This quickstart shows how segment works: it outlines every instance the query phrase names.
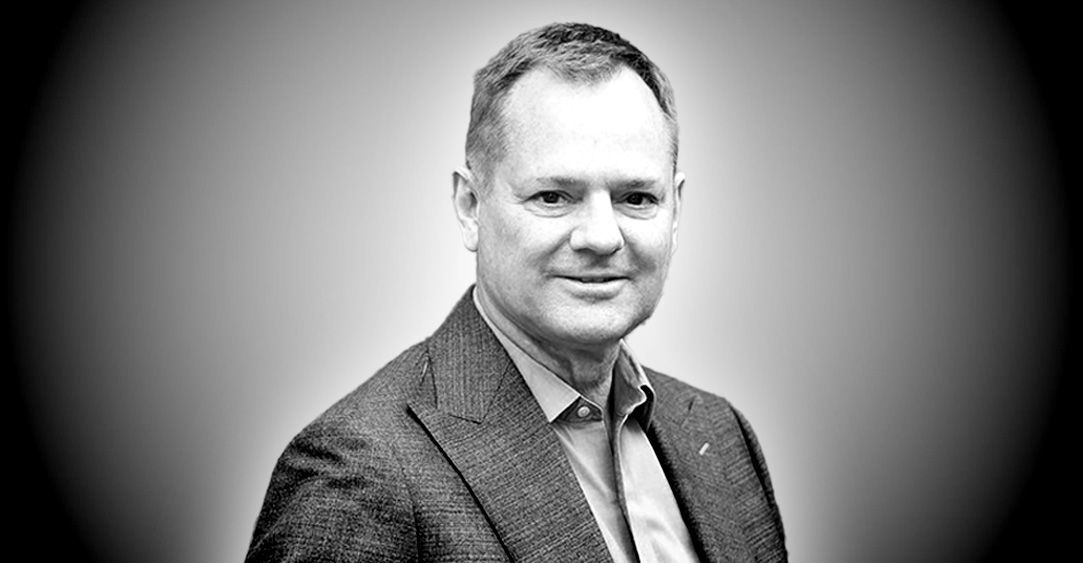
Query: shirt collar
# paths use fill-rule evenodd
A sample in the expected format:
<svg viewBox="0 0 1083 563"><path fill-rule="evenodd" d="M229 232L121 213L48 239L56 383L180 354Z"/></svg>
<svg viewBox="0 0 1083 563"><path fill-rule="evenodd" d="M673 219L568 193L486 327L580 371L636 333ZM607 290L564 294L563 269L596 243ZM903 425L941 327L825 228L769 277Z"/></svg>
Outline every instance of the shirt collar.
<svg viewBox="0 0 1083 563"><path fill-rule="evenodd" d="M475 307L507 352L550 423L562 417L568 411L583 403L599 408L595 404L584 397L562 379L527 353L496 326L487 315L478 298L476 286L472 296ZM648 425L652 414L655 393L641 366L635 359L626 343L622 339L614 371L613 385L611 391L613 404L620 420L634 414L645 429Z"/></svg>
<svg viewBox="0 0 1083 563"><path fill-rule="evenodd" d="M636 415L644 428L648 426L653 412L655 392L646 376L644 369L635 358L626 342L622 340L620 344L620 352L615 368L613 395L617 412L622 415Z"/></svg>

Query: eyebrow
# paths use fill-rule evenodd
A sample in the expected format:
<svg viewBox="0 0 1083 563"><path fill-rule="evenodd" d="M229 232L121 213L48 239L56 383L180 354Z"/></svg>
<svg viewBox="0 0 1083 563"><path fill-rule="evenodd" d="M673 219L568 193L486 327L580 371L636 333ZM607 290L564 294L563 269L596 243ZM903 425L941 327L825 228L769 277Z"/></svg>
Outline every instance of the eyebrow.
<svg viewBox="0 0 1083 563"><path fill-rule="evenodd" d="M609 188L618 188L626 190L633 190L651 188L664 183L661 179L633 177L635 178L620 178L606 183ZM583 180L565 176L546 176L536 178L533 180L536 185L553 186L566 189L573 188L580 188L588 184Z"/></svg>
<svg viewBox="0 0 1083 563"><path fill-rule="evenodd" d="M545 176L545 177L534 178L534 183L546 186L553 186L563 188L583 187L587 182L573 178L564 176Z"/></svg>

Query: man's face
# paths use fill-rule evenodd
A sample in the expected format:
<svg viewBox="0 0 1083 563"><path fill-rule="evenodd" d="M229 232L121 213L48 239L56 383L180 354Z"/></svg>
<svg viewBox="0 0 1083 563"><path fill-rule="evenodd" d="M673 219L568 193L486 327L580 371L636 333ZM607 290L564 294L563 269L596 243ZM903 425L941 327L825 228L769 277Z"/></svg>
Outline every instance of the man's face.
<svg viewBox="0 0 1083 563"><path fill-rule="evenodd" d="M544 348L596 350L614 344L650 316L658 302L676 241L681 177L674 175L669 132L663 114L649 89L635 73L625 69L600 84L571 84L544 70L534 70L520 78L509 93L504 110L506 141L504 158L493 166L488 187L477 195L476 222L477 277L479 296L498 325L507 320Z"/></svg>

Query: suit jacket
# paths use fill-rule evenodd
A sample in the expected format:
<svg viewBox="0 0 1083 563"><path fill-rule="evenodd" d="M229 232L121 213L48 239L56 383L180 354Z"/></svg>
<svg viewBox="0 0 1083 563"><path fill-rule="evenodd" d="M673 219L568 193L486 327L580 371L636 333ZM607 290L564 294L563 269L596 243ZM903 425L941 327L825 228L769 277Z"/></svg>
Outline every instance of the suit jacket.
<svg viewBox="0 0 1083 563"><path fill-rule="evenodd" d="M508 355L477 311L468 292L433 336L410 348L311 423L291 441L277 463L253 536L246 561L336 562L355 561L610 561L606 545L555 433ZM647 433L669 480L700 557L706 561L783 561L787 559L781 520L762 453L748 422L725 400L648 369L646 373L656 392L654 412Z"/></svg>

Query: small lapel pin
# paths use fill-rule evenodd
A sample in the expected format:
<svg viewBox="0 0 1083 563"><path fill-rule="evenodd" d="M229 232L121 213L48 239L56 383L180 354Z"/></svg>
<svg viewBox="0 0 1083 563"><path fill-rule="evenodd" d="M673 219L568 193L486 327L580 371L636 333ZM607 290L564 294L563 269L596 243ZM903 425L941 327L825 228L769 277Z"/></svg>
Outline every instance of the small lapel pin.
<svg viewBox="0 0 1083 563"><path fill-rule="evenodd" d="M709 443L704 443L701 447L698 452L699 455L703 456L708 449L710 445Z"/></svg>

